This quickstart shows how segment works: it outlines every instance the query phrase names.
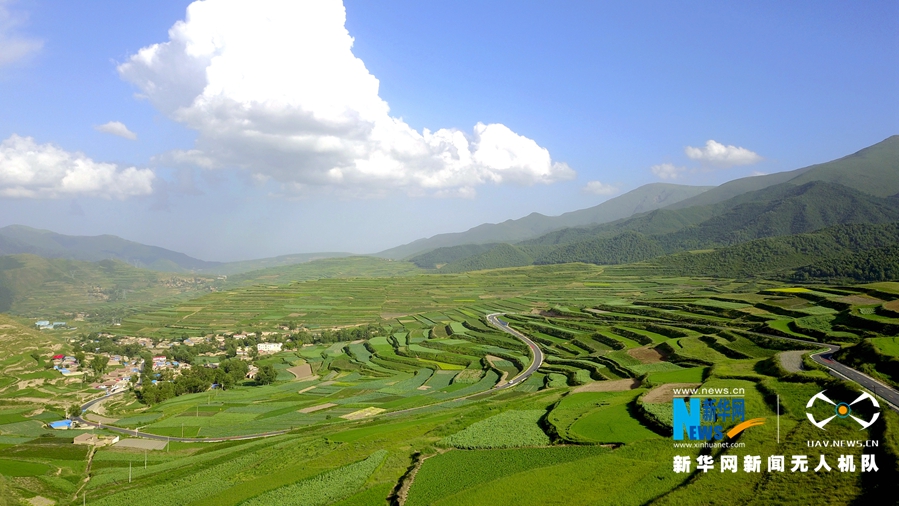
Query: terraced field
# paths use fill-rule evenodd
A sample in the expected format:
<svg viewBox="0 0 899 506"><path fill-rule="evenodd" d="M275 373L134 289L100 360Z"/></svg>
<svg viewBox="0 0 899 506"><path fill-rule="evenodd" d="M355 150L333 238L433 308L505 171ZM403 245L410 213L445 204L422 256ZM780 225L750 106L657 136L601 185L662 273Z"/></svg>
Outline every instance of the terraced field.
<svg viewBox="0 0 899 506"><path fill-rule="evenodd" d="M779 368L776 353L802 346L769 336L798 336L811 342L869 343L887 357L896 348L890 331L899 321L878 308L892 301L885 287L793 287L764 282L651 277L636 267L604 268L577 265L510 269L458 275L391 278L326 279L273 286L249 285L137 314L109 332L161 339L172 334L271 329L289 321L314 334L339 327L373 323L376 335L364 342L320 342L259 359L257 365L273 364L279 374L273 384L260 386L249 380L230 388L180 396L152 406L140 405L129 392L108 405L106 415L120 426L162 436L212 438L285 430L285 434L247 441L209 442L170 442L160 451L113 446L95 450L88 465L87 449L71 445L71 434L43 427L87 392L62 383L30 357L31 348L8 353L0 386L0 477L18 497L44 496L64 504L260 504L289 501L300 495L315 504L384 504L388 498L408 504L548 504L560 501L641 504L651 502L684 504L750 502L756 497L782 503L801 480L840 499L868 500L876 487L859 474L838 477L729 473L675 474L671 469L673 455L697 456L700 449L672 448L670 403L643 402L647 391L673 383L746 389L747 412L770 421L739 436L745 448L716 450L715 455L804 454L810 434L804 404L816 391L846 388L815 369L791 374ZM883 409L883 424L865 431L834 421L834 438L883 440L876 452L882 473L895 471L899 418ZM531 363L524 344L488 324L483 316L494 312L539 344L547 359L533 376L509 389L495 389L502 377L517 374ZM8 332L34 339L36 351L66 350L68 342L30 331L10 319ZM298 378L287 369L308 363L316 377ZM627 391L600 391L617 380L625 380ZM781 442L772 418L779 408ZM797 496L797 505L813 498Z"/></svg>

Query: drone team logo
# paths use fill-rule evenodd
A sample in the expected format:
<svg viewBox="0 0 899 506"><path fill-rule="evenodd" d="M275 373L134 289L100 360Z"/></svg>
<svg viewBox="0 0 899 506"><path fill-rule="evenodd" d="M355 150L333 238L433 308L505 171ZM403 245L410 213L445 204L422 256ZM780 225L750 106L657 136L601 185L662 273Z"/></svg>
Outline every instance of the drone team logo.
<svg viewBox="0 0 899 506"><path fill-rule="evenodd" d="M880 406L876 399L867 392L863 392L860 396L850 403L842 402L835 402L824 395L825 389L813 396L808 402L806 408L811 409L815 402L819 400L830 404L834 406L834 414L818 422L813 415L807 411L806 414L810 422L820 429L825 430L824 426L835 418L845 419L850 418L862 426L860 430L866 429L879 419L880 411L879 413ZM853 415L852 406L865 400L869 401L878 411L874 413L870 420L866 421Z"/></svg>

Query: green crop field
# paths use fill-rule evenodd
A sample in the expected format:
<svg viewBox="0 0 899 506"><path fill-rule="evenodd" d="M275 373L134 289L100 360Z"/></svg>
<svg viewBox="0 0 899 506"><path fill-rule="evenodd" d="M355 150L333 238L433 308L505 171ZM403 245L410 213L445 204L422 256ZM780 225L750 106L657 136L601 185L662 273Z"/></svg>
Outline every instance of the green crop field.
<svg viewBox="0 0 899 506"><path fill-rule="evenodd" d="M551 441L538 426L538 422L545 412L540 410L530 410L524 411L512 410L494 416L476 423L459 432L441 440L442 444L458 448L469 449L506 448L533 446L547 446Z"/></svg>
<svg viewBox="0 0 899 506"><path fill-rule="evenodd" d="M622 392L597 392L569 394L551 412L548 419L555 427L560 436L573 441L595 443L628 443L657 436L628 414L628 406L644 389Z"/></svg>
<svg viewBox="0 0 899 506"><path fill-rule="evenodd" d="M241 504L248 506L260 506L272 504L277 504L287 506L313 506L326 505L353 494L369 477L383 461L387 454L385 450L379 450L364 460L330 471L318 476L290 485L278 488Z"/></svg>
<svg viewBox="0 0 899 506"><path fill-rule="evenodd" d="M675 383L686 383L701 382L703 376L704 368L698 367L679 369L680 370L655 372L648 375L649 380L654 384Z"/></svg>
<svg viewBox="0 0 899 506"><path fill-rule="evenodd" d="M243 379L226 388L187 393L146 405L129 390L105 401L102 415L113 425L166 436L198 437L202 442L171 442L160 451L112 446L91 451L71 444L72 431L51 431L44 424L63 418L68 408L97 395L88 381L66 379L45 365L50 354L72 352L79 335L41 333L28 328L29 322L3 317L4 368L0 374L0 474L17 498L45 497L63 504L338 504L382 504L402 498L408 504L560 503L658 504L750 503L760 497L772 503L807 504L812 495L788 495L795 485L807 490L827 489L840 504L866 497L867 478L852 473L829 479L816 475L677 474L672 471L673 455L698 456L699 448L675 448L670 439L671 401L640 404L650 389L670 383L701 383L704 388L744 388L747 413L767 420L738 437L746 447L713 451L713 456L811 452L802 445L814 435L805 416L805 402L818 391L845 388L821 371L806 371L781 378L776 354L797 346L776 336L867 339L883 357L899 355L896 338L877 329L894 321L887 313L875 313L863 290L841 285L838 296L821 289L771 291L781 285L759 281L654 277L636 268L560 265L431 276L414 271L391 277L356 277L274 281L259 285L250 277L194 299L162 303L126 317L120 326L106 328L114 341L128 335L158 339L241 331L275 333L284 341L284 352L255 359L256 366L273 365L276 375L270 385ZM881 423L864 432L834 421L834 438L883 440L877 454L882 473L894 472L899 420L885 409ZM502 372L510 377L529 367L532 356L522 343L487 323L485 314L500 311L512 327L536 340L547 358L537 373L510 388L498 389ZM854 301L838 311L797 295ZM213 442L218 438L280 431L261 439ZM307 362L315 376L297 379L288 369ZM367 329L367 338L338 334L341 329ZM225 363L220 353L194 365ZM306 335L303 345L284 336Z"/></svg>
<svg viewBox="0 0 899 506"><path fill-rule="evenodd" d="M569 446L564 447L494 450L490 451L480 450L468 451L456 450L436 455L428 459L416 477L415 485L409 493L408 506L435 504L444 499L447 504L452 504L454 495L485 483L526 471L584 459L595 456L607 454L610 450L600 447L585 447ZM449 481L446 476L454 476Z"/></svg>
<svg viewBox="0 0 899 506"><path fill-rule="evenodd" d="M686 478L670 472L670 457L673 453L670 444L657 440L638 443L613 451L595 447L549 449L540 453L536 450L508 450L494 458L476 454L460 462L453 452L427 460L422 470L422 492L416 497L418 483L413 487L409 504L468 504L473 505L498 502L512 504L644 504L681 484ZM432 465L436 468L433 472L449 483L441 485L433 483L434 479L423 473ZM474 480L445 480L446 475L475 476ZM453 460L438 461L442 457L448 457Z"/></svg>
<svg viewBox="0 0 899 506"><path fill-rule="evenodd" d="M36 476L44 474L51 469L47 465L33 462L3 459L0 459L0 475L12 477L32 476Z"/></svg>

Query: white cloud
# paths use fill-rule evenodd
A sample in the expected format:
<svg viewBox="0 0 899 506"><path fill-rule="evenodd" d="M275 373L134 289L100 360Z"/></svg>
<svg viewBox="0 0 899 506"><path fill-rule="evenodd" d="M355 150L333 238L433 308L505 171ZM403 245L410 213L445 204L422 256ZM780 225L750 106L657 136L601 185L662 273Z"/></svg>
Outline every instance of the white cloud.
<svg viewBox="0 0 899 506"><path fill-rule="evenodd" d="M670 163L662 163L664 164L653 165L650 169L653 174L662 179L676 179L688 170L684 167L677 167Z"/></svg>
<svg viewBox="0 0 899 506"><path fill-rule="evenodd" d="M439 198L449 198L474 199L477 193L475 189L469 186L462 186L464 187L459 187L439 190L433 193L433 196Z"/></svg>
<svg viewBox="0 0 899 506"><path fill-rule="evenodd" d="M150 169L122 168L114 164L95 162L81 153L68 152L51 144L37 144L34 138L13 135L0 144L0 197L51 198L72 197L80 195L122 199L131 196L151 194L155 175Z"/></svg>
<svg viewBox="0 0 899 506"><path fill-rule="evenodd" d="M620 190L615 186L597 181L590 181L584 186L583 191L594 194L599 195L611 195L616 193Z"/></svg>
<svg viewBox="0 0 899 506"><path fill-rule="evenodd" d="M26 17L22 15L17 15L10 12L6 6L12 3L10 0L0 0L0 67L25 58L41 49L44 43L40 40L22 36L17 33L17 28L25 22Z"/></svg>
<svg viewBox="0 0 899 506"><path fill-rule="evenodd" d="M94 126L95 130L102 132L111 134L131 140L137 140L137 135L131 131L122 123L117 121L111 121L105 124Z"/></svg>
<svg viewBox="0 0 899 506"><path fill-rule="evenodd" d="M685 153L690 159L698 160L722 167L729 167L739 165L749 165L757 163L761 161L762 157L756 153L744 148L731 145L726 146L713 140L708 140L704 148L698 148L689 146L685 147Z"/></svg>
<svg viewBox="0 0 899 506"><path fill-rule="evenodd" d="M285 184L332 186L356 193L361 189L376 193L385 189L400 188L410 193L456 189L459 195L472 196L473 187L484 183L547 184L574 177L575 172L565 164L553 161L547 149L501 124L478 124L468 133L453 129L415 131L401 119L391 116L388 104L378 96L379 82L352 53L353 39L345 28L345 9L339 0L312 1L278 0L210 0L189 5L185 21L178 21L169 31L169 41L143 48L118 67L121 77L133 83L157 109L200 133L193 149L165 154L160 161L193 163L204 168L240 167Z"/></svg>

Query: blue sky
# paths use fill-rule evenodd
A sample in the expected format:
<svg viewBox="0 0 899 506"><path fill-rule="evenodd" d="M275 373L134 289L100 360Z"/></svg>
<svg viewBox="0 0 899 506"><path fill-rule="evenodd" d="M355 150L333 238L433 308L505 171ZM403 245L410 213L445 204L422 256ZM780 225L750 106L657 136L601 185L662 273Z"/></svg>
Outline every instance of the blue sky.
<svg viewBox="0 0 899 506"><path fill-rule="evenodd" d="M646 183L661 181L705 186L755 174L789 170L844 156L899 132L899 5L895 2L744 2L564 2L345 2L345 24L341 3L211 1L191 7L191 21L170 33L191 2L95 1L88 4L38 0L0 1L0 226L17 223L69 234L112 234L214 260L234 260L310 251L374 252L423 237L539 212L552 215L591 206Z"/></svg>

